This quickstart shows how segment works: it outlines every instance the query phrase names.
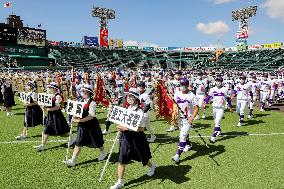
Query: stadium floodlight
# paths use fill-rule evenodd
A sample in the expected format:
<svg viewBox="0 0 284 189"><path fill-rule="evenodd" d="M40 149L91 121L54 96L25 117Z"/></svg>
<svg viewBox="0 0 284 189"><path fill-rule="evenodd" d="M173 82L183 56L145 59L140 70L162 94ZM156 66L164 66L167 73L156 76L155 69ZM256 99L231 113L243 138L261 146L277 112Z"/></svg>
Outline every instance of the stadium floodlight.
<svg viewBox="0 0 284 189"><path fill-rule="evenodd" d="M250 6L248 7L239 9L232 11L232 21L239 21L239 29L237 32L237 46L241 46L245 41L245 44L247 44L247 40L249 35L248 28L248 22L249 18L256 16L257 11L258 7L256 6Z"/></svg>
<svg viewBox="0 0 284 189"><path fill-rule="evenodd" d="M92 16L95 17L99 18L100 37L100 45L105 47L108 46L108 20L111 19L115 19L115 10L105 8L97 7L94 6L92 10ZM104 42L101 42L102 41Z"/></svg>
<svg viewBox="0 0 284 189"><path fill-rule="evenodd" d="M232 12L232 21L238 20L249 19L251 17L252 17L256 16L257 8L257 6L251 6L244 8L233 11Z"/></svg>
<svg viewBox="0 0 284 189"><path fill-rule="evenodd" d="M115 19L115 10L111 9L103 8L99 7L95 7L95 5L92 10L92 16L94 17L98 17L100 21L100 24L99 25L101 29L107 29L108 27L107 28L108 19Z"/></svg>

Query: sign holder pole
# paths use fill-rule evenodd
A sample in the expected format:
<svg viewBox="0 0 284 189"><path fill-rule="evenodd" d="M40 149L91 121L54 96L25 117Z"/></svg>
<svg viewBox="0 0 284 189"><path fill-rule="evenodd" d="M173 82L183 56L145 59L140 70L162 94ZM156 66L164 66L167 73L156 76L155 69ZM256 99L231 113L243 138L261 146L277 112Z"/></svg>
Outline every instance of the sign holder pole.
<svg viewBox="0 0 284 189"><path fill-rule="evenodd" d="M104 166L99 179L99 181L100 183L102 179L105 171L110 159L114 148L119 136L120 132L121 131L118 131L114 141L112 147L108 156L108 158Z"/></svg>
<svg viewBox="0 0 284 189"><path fill-rule="evenodd" d="M69 152L71 140L72 138L72 134L73 124L72 122L70 128L69 137L68 146L66 152L66 159L65 157L67 163L68 160Z"/></svg>

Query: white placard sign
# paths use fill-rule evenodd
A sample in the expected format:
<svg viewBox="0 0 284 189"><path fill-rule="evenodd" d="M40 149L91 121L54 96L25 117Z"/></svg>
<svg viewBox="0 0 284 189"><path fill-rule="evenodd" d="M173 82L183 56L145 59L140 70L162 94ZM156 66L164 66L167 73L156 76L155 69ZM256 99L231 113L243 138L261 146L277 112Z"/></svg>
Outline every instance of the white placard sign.
<svg viewBox="0 0 284 189"><path fill-rule="evenodd" d="M38 105L43 106L50 106L48 107L52 106L52 99L53 95L52 94L40 93L38 95Z"/></svg>
<svg viewBox="0 0 284 189"><path fill-rule="evenodd" d="M143 113L141 112L134 111L117 106L114 106L110 116L109 117L109 121L123 126L131 130L136 131L137 131L139 126L141 122L143 117Z"/></svg>
<svg viewBox="0 0 284 189"><path fill-rule="evenodd" d="M30 95L31 93L20 92L19 95L19 100L24 103L29 103L30 101Z"/></svg>
<svg viewBox="0 0 284 189"><path fill-rule="evenodd" d="M68 100L67 103L67 108L66 113L70 115L72 115L76 117L82 118L83 112L84 104L85 103L76 101Z"/></svg>

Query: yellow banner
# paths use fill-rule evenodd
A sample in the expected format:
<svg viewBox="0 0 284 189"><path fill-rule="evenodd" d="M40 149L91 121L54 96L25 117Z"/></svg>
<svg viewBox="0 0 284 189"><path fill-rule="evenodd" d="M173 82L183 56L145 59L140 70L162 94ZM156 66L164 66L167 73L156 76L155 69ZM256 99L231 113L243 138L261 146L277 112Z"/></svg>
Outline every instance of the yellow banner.
<svg viewBox="0 0 284 189"><path fill-rule="evenodd" d="M282 43L273 43L271 44L265 44L261 45L264 47L262 48L271 49L277 49L282 47Z"/></svg>
<svg viewBox="0 0 284 189"><path fill-rule="evenodd" d="M123 40L119 39L110 39L109 42L109 47L116 48L123 48Z"/></svg>

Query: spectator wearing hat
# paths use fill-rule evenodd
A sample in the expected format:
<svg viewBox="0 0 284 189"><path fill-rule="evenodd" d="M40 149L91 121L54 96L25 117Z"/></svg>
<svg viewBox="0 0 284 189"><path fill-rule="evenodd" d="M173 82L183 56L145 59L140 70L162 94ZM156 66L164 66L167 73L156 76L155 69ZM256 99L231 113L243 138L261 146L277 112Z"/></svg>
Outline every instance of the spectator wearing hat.
<svg viewBox="0 0 284 189"><path fill-rule="evenodd" d="M114 185L109 188L112 189L116 189L124 187L125 179L124 181L125 170L125 166L132 160L139 161L137 162L142 162L143 166L148 166L148 170L147 175L149 176L153 176L157 166L151 161L151 157L152 159L150 148L146 136L144 132L144 126L142 122L137 131L132 131L125 127L119 125L117 127L121 134L119 139L120 143L119 148L119 153L118 176L118 181ZM127 101L130 105L128 109L139 112L143 113L143 111L140 107L139 92L136 88L130 88L128 93L126 91L127 97Z"/></svg>
<svg viewBox="0 0 284 189"><path fill-rule="evenodd" d="M83 114L82 118L79 118L73 117L72 122L77 123L78 123L77 132L77 136L74 151L71 159L68 160L64 163L68 166L75 166L77 158L79 155L81 151L81 147L86 146L92 147L95 148L99 148L101 152L100 156L98 157L98 161L102 161L107 155L106 151L104 149L104 142L102 132L98 121L96 117L96 104L93 98L94 93L93 92L93 88L92 86L88 84L84 84L80 90L81 91L82 101L85 103L83 109Z"/></svg>
<svg viewBox="0 0 284 189"><path fill-rule="evenodd" d="M62 100L62 98L59 92L59 87L57 83L53 82L51 82L47 87L47 92L51 94L53 94L52 101L52 106L50 107L43 107L45 108L43 109L47 111L47 115L45 119L45 127L43 133L43 138L42 142L43 143L38 146L33 146L39 151L43 151L47 142L49 136L51 135L58 136L63 135L68 133L70 129L64 116L60 108Z"/></svg>
<svg viewBox="0 0 284 189"><path fill-rule="evenodd" d="M42 120L43 114L42 110L40 107L37 103L37 95L35 83L31 81L29 81L26 86L26 92L30 93L29 96L29 100L24 105L26 106L25 110L24 119L24 127L22 133L18 136L15 138L18 140L26 139L26 138L28 134L28 127L35 127L43 124L43 118Z"/></svg>

